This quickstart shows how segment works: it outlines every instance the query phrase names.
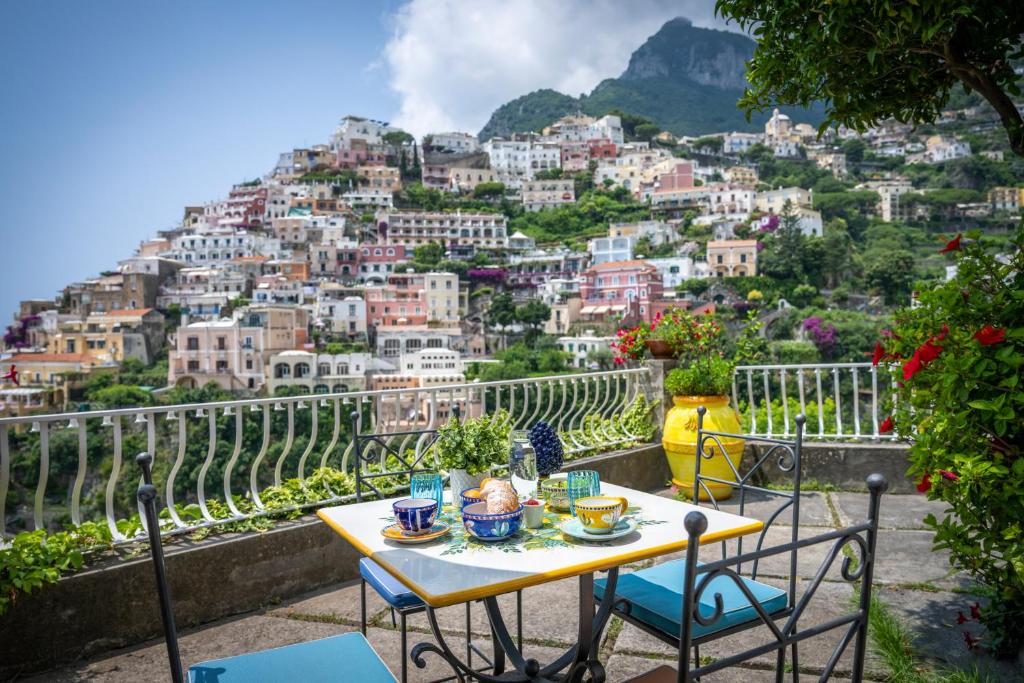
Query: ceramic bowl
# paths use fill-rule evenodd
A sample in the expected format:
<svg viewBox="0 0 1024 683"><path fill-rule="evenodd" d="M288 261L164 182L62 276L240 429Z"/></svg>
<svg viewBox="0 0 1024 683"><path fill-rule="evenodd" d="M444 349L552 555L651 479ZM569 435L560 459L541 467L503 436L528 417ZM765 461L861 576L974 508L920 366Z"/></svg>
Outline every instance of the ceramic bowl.
<svg viewBox="0 0 1024 683"><path fill-rule="evenodd" d="M438 507L436 500L421 498L408 498L394 502L393 506L396 522L404 533L411 535L426 533L431 529L437 517Z"/></svg>
<svg viewBox="0 0 1024 683"><path fill-rule="evenodd" d="M564 477L545 479L541 485L542 496L553 510L560 511L568 511L570 507L567 484L567 479Z"/></svg>
<svg viewBox="0 0 1024 683"><path fill-rule="evenodd" d="M461 504L460 509L463 509L467 506L476 503L482 502L483 499L479 496L480 488L470 488L462 491L460 495L461 499ZM478 495L473 496L466 493L472 491L476 492Z"/></svg>
<svg viewBox="0 0 1024 683"><path fill-rule="evenodd" d="M462 511L463 524L468 532L477 539L484 541L495 541L505 539L515 534L521 527L524 509L521 504L514 512L498 514L487 514L487 502L479 502L466 506Z"/></svg>

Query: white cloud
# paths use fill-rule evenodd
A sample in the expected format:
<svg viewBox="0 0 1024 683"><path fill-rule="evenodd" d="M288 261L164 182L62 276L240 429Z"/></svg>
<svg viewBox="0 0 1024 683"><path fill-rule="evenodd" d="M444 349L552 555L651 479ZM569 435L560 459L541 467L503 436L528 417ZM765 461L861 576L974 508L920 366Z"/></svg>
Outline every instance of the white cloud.
<svg viewBox="0 0 1024 683"><path fill-rule="evenodd" d="M384 52L390 86L399 96L400 108L392 121L416 135L452 130L478 132L498 105L539 88L551 88L573 96L589 91L603 79L620 75L627 65L631 53L668 20L676 16L688 17L697 26L724 27L714 15L713 0L412 0L397 11L393 18L393 33Z"/></svg>

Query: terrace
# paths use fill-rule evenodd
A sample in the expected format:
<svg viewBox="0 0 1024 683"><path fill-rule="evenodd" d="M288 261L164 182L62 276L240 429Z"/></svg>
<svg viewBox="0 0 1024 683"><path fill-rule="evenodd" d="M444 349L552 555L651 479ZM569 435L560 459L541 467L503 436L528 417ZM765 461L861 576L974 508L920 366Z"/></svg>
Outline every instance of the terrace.
<svg viewBox="0 0 1024 683"><path fill-rule="evenodd" d="M142 450L154 455L154 480L167 509L165 536L177 610L185 661L217 658L358 629L358 552L310 514L316 508L353 501L352 487L322 474L354 468L352 431L383 433L438 427L457 403L469 417L505 412L515 429L546 420L559 432L566 449L566 469L597 469L605 481L673 497L661 444L649 442L640 420L651 405L653 425L662 423L666 361L652 361L636 369L424 388L337 393L0 419L0 528L8 533L94 522L109 534L111 549L98 554L83 571L24 596L0 621L0 641L16 644L0 669L0 676L20 676L47 670L32 680L132 680L164 677L166 665L148 558L137 558L146 533L137 516L134 492L139 480L133 457ZM893 388L886 373L866 363L804 366L740 366L731 390L748 434L792 436L797 412L808 416L803 479L812 490L802 496L807 535L847 524L866 508L863 480L869 472L884 471L894 494L884 498L876 580L884 603L922 635L923 654L932 664L966 657L959 630L942 626L975 599L965 578L951 573L945 554L931 552L931 533L923 530L921 519L941 506L912 493L903 448L878 430ZM574 642L575 592L566 580L526 590L524 596L526 650L542 659ZM600 654L612 682L649 668L651 659L673 659L672 650L632 626L614 621L601 643ZM393 670L398 672L397 634L380 600L372 602L369 639ZM802 649L801 669L810 674L821 671L834 642ZM710 680L770 680L767 658ZM466 636L458 607L440 610L442 627L454 643ZM853 589L841 581L824 587L829 596L814 616L826 618L829 604L846 604ZM439 660L429 658L426 670L410 667L410 681L448 675ZM486 616L478 609L471 629L488 652ZM412 642L430 639L422 616L411 617ZM869 658L869 677L885 680L886 663ZM798 575L808 579L821 558L810 556ZM291 484L304 493L282 503L279 494ZM768 583L786 578L786 566L767 571ZM414 440L400 446L419 453L422 445ZM38 614L61 614L61 629L53 621ZM850 675L849 663L839 665L838 676ZM712 649L701 653L710 659L724 654Z"/></svg>

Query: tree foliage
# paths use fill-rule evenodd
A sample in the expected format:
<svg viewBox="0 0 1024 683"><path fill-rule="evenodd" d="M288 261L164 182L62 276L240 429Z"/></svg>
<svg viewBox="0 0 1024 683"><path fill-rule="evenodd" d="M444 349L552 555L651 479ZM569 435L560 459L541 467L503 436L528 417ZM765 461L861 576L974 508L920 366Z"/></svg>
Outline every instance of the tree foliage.
<svg viewBox="0 0 1024 683"><path fill-rule="evenodd" d="M920 3L891 0L865 0L843 3L826 0L717 0L717 13L738 22L742 29L751 29L758 43L748 70L749 86L739 104L747 112L764 110L778 103L806 105L824 100L827 120L821 126L843 125L860 131L889 118L914 123L934 121L948 103L953 89L961 84L983 96L999 114L1014 153L1024 156L1024 121L1010 97L1020 95L1012 60L1023 55L1020 36L1024 33L1024 7L1015 2L968 2L964 0L935 0Z"/></svg>

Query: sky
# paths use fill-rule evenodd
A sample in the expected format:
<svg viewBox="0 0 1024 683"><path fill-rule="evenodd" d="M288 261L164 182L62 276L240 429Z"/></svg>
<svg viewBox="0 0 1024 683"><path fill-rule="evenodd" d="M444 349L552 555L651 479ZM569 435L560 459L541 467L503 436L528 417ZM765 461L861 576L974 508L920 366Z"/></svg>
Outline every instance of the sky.
<svg viewBox="0 0 1024 683"><path fill-rule="evenodd" d="M699 26L723 27L713 14L713 0L379 0L375 2L344 0L191 0L139 2L135 0L5 0L0 5L0 291L0 324L8 325L21 299L54 297L63 286L112 269L144 240L180 221L183 207L223 198L233 184L268 173L280 152L326 141L341 116L352 114L390 121L415 134L455 129L476 133L501 103L546 86L575 96L624 71L631 53L671 17L686 16Z"/></svg>

